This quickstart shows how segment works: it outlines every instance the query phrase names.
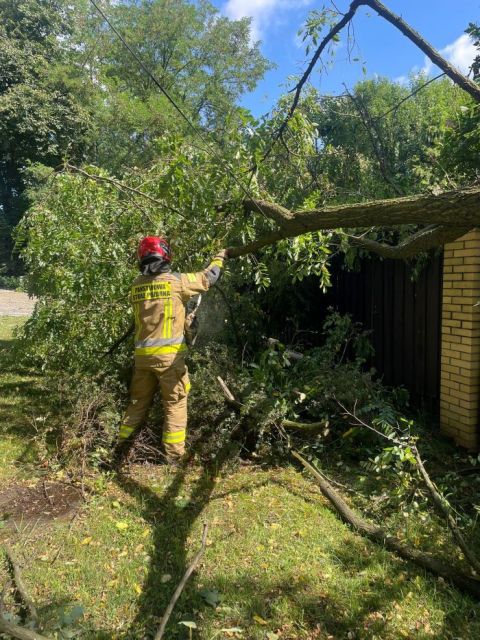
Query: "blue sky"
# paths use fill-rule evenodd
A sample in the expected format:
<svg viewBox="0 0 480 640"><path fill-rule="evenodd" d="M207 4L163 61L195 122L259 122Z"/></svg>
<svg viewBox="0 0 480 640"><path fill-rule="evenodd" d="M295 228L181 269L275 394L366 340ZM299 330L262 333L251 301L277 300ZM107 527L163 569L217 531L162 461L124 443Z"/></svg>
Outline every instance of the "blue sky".
<svg viewBox="0 0 480 640"><path fill-rule="evenodd" d="M253 37L262 41L262 50L265 56L276 64L277 68L268 73L255 92L244 97L242 103L257 116L269 111L282 91L289 76L302 73L306 63L305 49L296 35L311 9L321 9L324 3L316 0L213 0L213 4L224 14L232 18L252 16ZM354 20L356 47L351 57L359 57L359 62L348 62L345 32L335 55L335 63L325 72L315 74L312 83L324 93L342 93L344 83L350 88L363 77L363 66L369 78L377 75L386 76L399 82L404 82L410 73L423 69L430 73L435 73L423 54L393 27L368 8L361 8ZM473 56L474 51L472 43L463 33L469 22L480 22L480 0L383 0L387 6L402 17L457 66L465 71ZM335 3L340 11L345 11L349 4L349 0L339 0ZM332 6L326 1L325 6Z"/></svg>

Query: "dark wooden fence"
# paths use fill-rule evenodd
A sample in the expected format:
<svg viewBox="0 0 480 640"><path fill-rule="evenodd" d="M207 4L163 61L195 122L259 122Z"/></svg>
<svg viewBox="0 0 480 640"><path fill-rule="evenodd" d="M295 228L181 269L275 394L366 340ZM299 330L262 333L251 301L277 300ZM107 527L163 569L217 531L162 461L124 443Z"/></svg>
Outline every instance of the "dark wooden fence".
<svg viewBox="0 0 480 640"><path fill-rule="evenodd" d="M416 281L412 281L410 268L403 261L370 259L363 261L360 272L348 272L337 268L333 278L332 301L335 308L342 312L348 312L366 328L372 330L372 340L375 350L374 365L386 384L405 386L416 401L423 400L431 410L437 411L439 402L442 269L442 256L433 256Z"/></svg>

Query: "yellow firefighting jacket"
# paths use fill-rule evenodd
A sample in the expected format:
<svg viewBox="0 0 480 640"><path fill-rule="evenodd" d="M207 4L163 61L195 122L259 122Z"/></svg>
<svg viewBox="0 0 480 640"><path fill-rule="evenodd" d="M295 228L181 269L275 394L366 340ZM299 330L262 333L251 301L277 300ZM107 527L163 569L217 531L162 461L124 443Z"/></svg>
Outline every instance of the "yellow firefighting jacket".
<svg viewBox="0 0 480 640"><path fill-rule="evenodd" d="M184 330L186 312L185 305L192 296L207 291L210 285L208 274L211 267L223 268L223 258L217 256L205 271L194 273L181 273L167 272L156 275L139 275L131 287L131 299L135 320L135 364L137 368L151 367L168 365L177 357L187 351Z"/></svg>

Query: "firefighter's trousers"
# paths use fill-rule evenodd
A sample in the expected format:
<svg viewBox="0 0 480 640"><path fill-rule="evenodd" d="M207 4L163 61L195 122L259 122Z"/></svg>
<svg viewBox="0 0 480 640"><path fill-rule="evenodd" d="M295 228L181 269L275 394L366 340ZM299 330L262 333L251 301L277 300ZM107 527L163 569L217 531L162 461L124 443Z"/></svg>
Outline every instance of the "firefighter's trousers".
<svg viewBox="0 0 480 640"><path fill-rule="evenodd" d="M136 365L130 387L130 402L125 414L123 422L120 428L119 438L120 442L130 439L146 418L156 392L159 387L163 402L164 410L164 420L162 440L166 457L172 459L180 458L185 452L185 444L187 420L187 398L190 386L187 368L183 357L177 357L173 362L163 365L144 367Z"/></svg>

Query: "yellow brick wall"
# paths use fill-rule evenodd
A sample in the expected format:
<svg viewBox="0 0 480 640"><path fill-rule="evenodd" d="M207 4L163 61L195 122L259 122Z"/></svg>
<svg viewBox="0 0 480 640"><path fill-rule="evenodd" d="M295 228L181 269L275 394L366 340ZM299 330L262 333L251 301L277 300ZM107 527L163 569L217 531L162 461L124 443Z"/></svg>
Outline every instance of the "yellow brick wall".
<svg viewBox="0 0 480 640"><path fill-rule="evenodd" d="M474 306L480 299L480 230L474 230L454 242L445 245L444 252L441 349L440 421L442 432L454 438L459 445L472 449L478 449L480 442L480 318L480 306Z"/></svg>

